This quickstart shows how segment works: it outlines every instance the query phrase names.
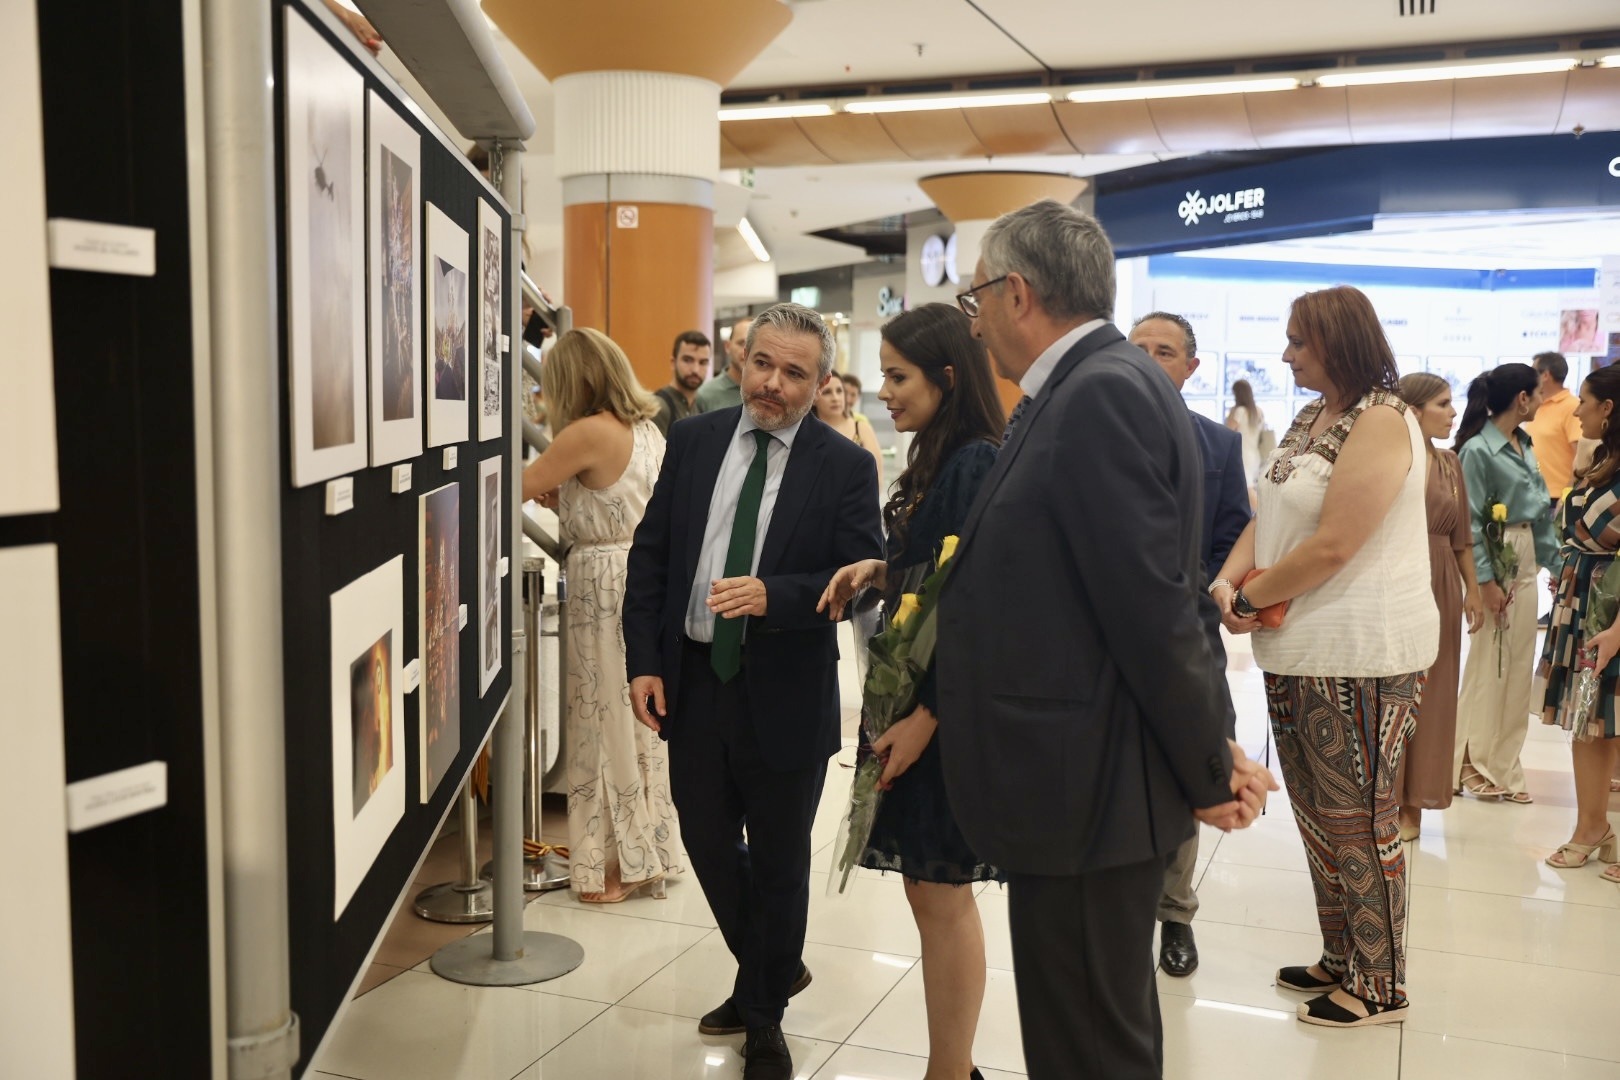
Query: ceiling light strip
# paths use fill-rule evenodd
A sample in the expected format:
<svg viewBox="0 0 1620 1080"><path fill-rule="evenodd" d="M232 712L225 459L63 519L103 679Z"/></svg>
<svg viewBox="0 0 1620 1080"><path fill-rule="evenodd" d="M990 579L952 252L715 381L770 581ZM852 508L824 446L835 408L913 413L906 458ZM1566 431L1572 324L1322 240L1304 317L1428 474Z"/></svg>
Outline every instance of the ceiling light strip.
<svg viewBox="0 0 1620 1080"><path fill-rule="evenodd" d="M1069 92L1066 97L1069 102L1089 103L1168 99L1174 98L1272 92L1296 89L1300 86L1300 79L1291 77L1233 79L1210 82L1182 83L1153 83L1149 82L1082 89Z"/></svg>
<svg viewBox="0 0 1620 1080"><path fill-rule="evenodd" d="M771 262L771 257L751 223L744 216L735 227L757 260L766 263Z"/></svg>
<svg viewBox="0 0 1620 1080"><path fill-rule="evenodd" d="M835 109L831 103L785 103L756 106L739 106L720 108L718 115L719 121L785 119L834 115Z"/></svg>
<svg viewBox="0 0 1620 1080"><path fill-rule="evenodd" d="M1384 70L1335 71L1322 74L1315 79L1317 86L1336 87L1409 83L1561 72L1568 72L1580 63L1575 56L1545 59L1478 64L1455 64Z"/></svg>
<svg viewBox="0 0 1620 1080"><path fill-rule="evenodd" d="M903 97L884 97L850 100L843 103L843 111L855 114L874 114L1010 106L1051 104L1052 96L1049 92L1022 92L985 94Z"/></svg>

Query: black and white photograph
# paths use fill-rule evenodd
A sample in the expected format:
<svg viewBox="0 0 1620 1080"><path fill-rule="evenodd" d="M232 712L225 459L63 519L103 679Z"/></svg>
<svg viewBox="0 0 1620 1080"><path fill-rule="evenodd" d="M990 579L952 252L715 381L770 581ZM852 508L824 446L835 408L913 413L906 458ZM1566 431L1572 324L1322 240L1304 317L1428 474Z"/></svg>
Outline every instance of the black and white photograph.
<svg viewBox="0 0 1620 1080"><path fill-rule="evenodd" d="M402 661L400 645L403 641L403 557L398 555L330 596L331 642L331 723L334 862L334 919L339 918L403 815L405 802Z"/></svg>
<svg viewBox="0 0 1620 1080"><path fill-rule="evenodd" d="M286 179L292 483L300 487L362 468L367 464L365 297L361 271L365 264L364 221L364 88L362 76L290 6L286 10Z"/></svg>
<svg viewBox="0 0 1620 1080"><path fill-rule="evenodd" d="M368 250L370 327L371 465L382 465L414 457L422 450L420 135L374 90L368 94L369 124Z"/></svg>
<svg viewBox="0 0 1620 1080"><path fill-rule="evenodd" d="M478 426L478 440L487 440L499 437L502 430L503 385L500 342L503 330L502 219L494 207L480 199L478 218L479 284L479 371L480 403Z"/></svg>
<svg viewBox="0 0 1620 1080"><path fill-rule="evenodd" d="M468 234L432 203L426 203L426 276L427 280L428 354L426 377L427 415L427 442L430 448L465 441L469 434L469 393L470 251Z"/></svg>
<svg viewBox="0 0 1620 1080"><path fill-rule="evenodd" d="M480 695L486 693L502 666L502 581L499 569L501 554L501 457L497 455L481 461L479 469L479 541L480 559L478 579L479 587L478 625L480 666Z"/></svg>
<svg viewBox="0 0 1620 1080"><path fill-rule="evenodd" d="M419 654L421 661L420 741L421 802L429 802L460 750L460 547L460 484L451 483L419 497L419 547L422 561L419 577Z"/></svg>

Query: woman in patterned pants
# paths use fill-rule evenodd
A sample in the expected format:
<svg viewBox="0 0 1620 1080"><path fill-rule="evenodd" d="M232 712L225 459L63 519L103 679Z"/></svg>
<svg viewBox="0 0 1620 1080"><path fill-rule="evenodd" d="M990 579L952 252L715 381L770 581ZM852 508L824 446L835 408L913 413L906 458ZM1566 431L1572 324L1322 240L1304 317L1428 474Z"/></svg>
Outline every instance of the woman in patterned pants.
<svg viewBox="0 0 1620 1080"><path fill-rule="evenodd" d="M1426 672L1438 653L1439 617L1431 590L1425 503L1426 445L1415 417L1398 395L1395 361L1371 303L1355 288L1339 287L1301 295L1293 304L1283 356L1300 386L1323 394L1301 412L1258 476L1258 512L1210 589L1231 632L1253 632L1256 663L1265 672L1269 710L1287 789L1305 847L1324 945L1316 963L1279 970L1277 985L1318 995L1298 1007L1299 1018L1307 1023L1346 1028L1401 1021L1408 1006L1404 983L1405 878L1394 784L1403 746L1410 735Z"/></svg>

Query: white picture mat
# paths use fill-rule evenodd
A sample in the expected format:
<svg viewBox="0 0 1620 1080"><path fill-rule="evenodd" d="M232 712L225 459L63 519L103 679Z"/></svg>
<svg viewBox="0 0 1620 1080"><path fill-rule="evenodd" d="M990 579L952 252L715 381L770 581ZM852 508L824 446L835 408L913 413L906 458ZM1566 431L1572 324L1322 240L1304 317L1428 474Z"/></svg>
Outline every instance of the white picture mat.
<svg viewBox="0 0 1620 1080"><path fill-rule="evenodd" d="M334 919L339 918L403 814L405 801L405 760L402 656L405 646L403 630L403 556L397 556L331 595L331 622L332 786L334 843ZM370 795L358 814L352 813L353 756L351 664L385 634L391 634L390 665L390 734L393 750L392 765L378 789Z"/></svg>
<svg viewBox="0 0 1620 1080"><path fill-rule="evenodd" d="M420 802L429 803L460 752L461 732L460 702L463 674L460 670L461 648L459 610L461 605L460 582L461 549L460 524L460 484L453 481L418 497L418 548L420 563L418 582L418 654L421 660L421 680L418 692ZM456 668L453 691L449 696L450 712L445 729L445 746L435 749L430 743L436 689L431 661L429 626L439 610L430 604L429 583L433 546L429 542L429 502L441 508L453 502L456 540L456 549L449 576L456 592L446 598L442 632L450 638L448 649Z"/></svg>
<svg viewBox="0 0 1620 1080"><path fill-rule="evenodd" d="M497 210L486 201L479 199L477 240L479 261L478 270L479 335L477 391L478 409L478 437L480 441L498 438L502 432L502 407L504 388L501 372L501 335L504 329L502 316L505 282L502 274L503 256L502 221Z"/></svg>
<svg viewBox="0 0 1620 1080"><path fill-rule="evenodd" d="M0 1013L0 1039L7 1075L21 1077L70 1077L75 1075L75 1039L66 812L57 552L53 544L0 549L0 599L6 615L0 622L0 687L4 687L3 723L10 769L0 792L0 848L16 863L18 886L0 891L0 919L15 930L0 940L0 971L14 973L19 981ZM0 51L9 54L18 37L7 33ZM0 26L15 21L9 11L0 18ZM24 42L31 53L35 39L31 32ZM32 24L33 5L21 5Z"/></svg>
<svg viewBox="0 0 1620 1080"><path fill-rule="evenodd" d="M285 63L287 174L287 228L292 482L298 488L363 468L367 465L364 195L364 84L362 75L289 5L286 10ZM345 412L339 404L317 410L318 384L314 335L323 325L325 339L348 346L348 371L336 381L350 383L350 438L317 448L319 415ZM333 227L320 252L311 237L312 215ZM333 135L346 121L346 139Z"/></svg>
<svg viewBox="0 0 1620 1080"><path fill-rule="evenodd" d="M0 228L7 240L6 258L0 265L0 322L7 330L0 358L0 462L0 515L48 512L58 509L53 357L50 318L40 79L34 4L0 4L0 128L13 148L4 201L0 201Z"/></svg>
<svg viewBox="0 0 1620 1080"><path fill-rule="evenodd" d="M423 332L421 315L422 271L420 135L374 90L368 93L368 286L370 343L371 465L376 466L415 457L422 452L422 378ZM409 415L386 419L387 359L393 350L391 330L385 326L385 292L391 280L390 269L409 272L408 305L402 316L408 329ZM402 266L391 267L384 245L390 192L385 188L392 170L385 168L385 153L393 155L409 172L409 190L402 193L409 214L408 243Z"/></svg>
<svg viewBox="0 0 1620 1080"><path fill-rule="evenodd" d="M424 387L427 406L427 445L435 447L466 441L469 436L470 399L473 395L469 370L476 343L472 338L470 320L472 297L475 284L471 271L468 233L430 202L425 204L426 255L423 270L426 283ZM440 260L464 275L465 284L460 297L451 305L460 320L462 339L459 376L466 398L441 400L437 396L437 330L439 322L438 265Z"/></svg>
<svg viewBox="0 0 1620 1080"><path fill-rule="evenodd" d="M479 504L478 569L479 596L475 629L478 635L480 662L480 696L487 692L502 667L502 581L499 571L501 550L502 458L497 454L480 462L477 488ZM490 493L492 481L495 494L492 507Z"/></svg>

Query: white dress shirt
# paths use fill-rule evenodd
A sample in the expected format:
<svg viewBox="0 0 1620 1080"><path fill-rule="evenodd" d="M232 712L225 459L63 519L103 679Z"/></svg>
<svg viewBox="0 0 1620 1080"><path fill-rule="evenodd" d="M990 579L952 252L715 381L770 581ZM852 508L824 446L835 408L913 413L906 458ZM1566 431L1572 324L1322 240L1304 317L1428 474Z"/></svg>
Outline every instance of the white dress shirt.
<svg viewBox="0 0 1620 1080"><path fill-rule="evenodd" d="M713 640L715 616L706 603L714 581L725 577L725 564L741 488L758 448L753 433L758 427L744 407L736 430L722 462L710 502L709 513L689 599L685 630L689 639L707 643ZM804 422L802 418L791 426L770 433L772 437L767 445L766 474L756 527L750 575L756 576L760 557L792 445Z"/></svg>
<svg viewBox="0 0 1620 1080"><path fill-rule="evenodd" d="M1061 359L1076 343L1089 334L1108 324L1106 319L1094 319L1070 330L1047 347L1026 372L1019 384L1025 395L1033 399L1045 385Z"/></svg>

